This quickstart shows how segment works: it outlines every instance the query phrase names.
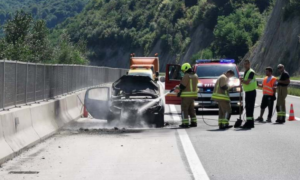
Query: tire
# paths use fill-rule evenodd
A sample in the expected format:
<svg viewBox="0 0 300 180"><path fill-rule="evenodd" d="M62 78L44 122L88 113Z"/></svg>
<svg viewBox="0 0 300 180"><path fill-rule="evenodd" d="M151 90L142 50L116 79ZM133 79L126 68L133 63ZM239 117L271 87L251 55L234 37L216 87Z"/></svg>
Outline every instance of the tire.
<svg viewBox="0 0 300 180"><path fill-rule="evenodd" d="M237 114L238 116L239 112L239 108L232 108L232 114ZM241 115L243 112L244 108L241 108Z"/></svg>
<svg viewBox="0 0 300 180"><path fill-rule="evenodd" d="M156 116L155 120L155 124L156 128L160 128L164 127L164 114L162 113L160 113Z"/></svg>
<svg viewBox="0 0 300 180"><path fill-rule="evenodd" d="M116 119L116 115L115 114L110 112L109 114L108 112L107 119L108 124L109 124L114 120Z"/></svg>
<svg viewBox="0 0 300 180"><path fill-rule="evenodd" d="M165 122L164 121L164 106L160 111L155 117L155 124L156 128L160 128L164 127Z"/></svg>

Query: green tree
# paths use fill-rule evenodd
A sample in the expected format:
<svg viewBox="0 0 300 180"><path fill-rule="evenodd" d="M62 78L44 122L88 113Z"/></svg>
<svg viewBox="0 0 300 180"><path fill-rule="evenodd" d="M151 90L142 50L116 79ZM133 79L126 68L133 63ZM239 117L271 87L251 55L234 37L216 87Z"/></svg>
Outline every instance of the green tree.
<svg viewBox="0 0 300 180"><path fill-rule="evenodd" d="M29 32L30 27L32 22L32 17L30 14L26 13L23 11L18 11L14 17L13 19L9 20L8 21L4 26L4 30L5 34L6 42L15 44L18 42L24 42L26 37Z"/></svg>
<svg viewBox="0 0 300 180"><path fill-rule="evenodd" d="M247 4L242 7L236 10L236 12L226 17L222 16L218 18L218 23L214 31L215 39L213 45L213 49L216 55L223 57L229 58L233 58L239 60L246 54L251 46L255 44L255 43L259 38L263 31L264 27L264 22L263 17L256 6L252 4Z"/></svg>

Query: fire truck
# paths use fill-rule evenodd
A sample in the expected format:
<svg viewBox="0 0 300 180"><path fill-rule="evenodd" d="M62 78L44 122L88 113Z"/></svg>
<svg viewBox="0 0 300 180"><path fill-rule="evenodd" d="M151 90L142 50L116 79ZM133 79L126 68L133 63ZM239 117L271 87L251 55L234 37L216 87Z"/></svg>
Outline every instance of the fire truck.
<svg viewBox="0 0 300 180"><path fill-rule="evenodd" d="M229 94L231 101L232 113L239 113L239 106L243 110L242 101L240 104L240 93L241 95L241 99L243 99L242 89L240 85L239 72L234 59L229 59L209 60L205 59L203 60L197 60L193 67L194 72L198 75L198 97L195 101L195 107L197 112L202 110L206 110L218 108L217 102L211 100L211 98L214 88L216 82L219 76L229 70L234 70L235 76L229 80L229 85L234 87L229 90ZM176 85L180 84L180 82L183 76L183 72L181 70L181 65L175 64L168 64L166 68L165 90L169 90L173 89ZM166 96L166 104L181 104L181 98L177 97L176 93L171 93Z"/></svg>

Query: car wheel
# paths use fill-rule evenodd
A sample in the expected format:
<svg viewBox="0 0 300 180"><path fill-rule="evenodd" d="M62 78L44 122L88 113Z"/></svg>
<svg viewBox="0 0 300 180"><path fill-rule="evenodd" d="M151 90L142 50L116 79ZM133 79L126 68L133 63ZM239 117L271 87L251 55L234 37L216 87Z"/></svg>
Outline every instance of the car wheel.
<svg viewBox="0 0 300 180"><path fill-rule="evenodd" d="M164 127L164 113L159 113L157 116L156 114L155 121L156 128L159 128Z"/></svg>
<svg viewBox="0 0 300 180"><path fill-rule="evenodd" d="M108 124L112 122L112 121L116 119L116 115L115 114L110 112L109 114L108 112L107 119Z"/></svg>

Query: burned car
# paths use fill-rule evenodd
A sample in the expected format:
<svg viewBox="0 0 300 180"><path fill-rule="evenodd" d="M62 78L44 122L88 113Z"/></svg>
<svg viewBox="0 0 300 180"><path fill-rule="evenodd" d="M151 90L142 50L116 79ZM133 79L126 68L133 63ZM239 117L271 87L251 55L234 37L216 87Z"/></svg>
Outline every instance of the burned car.
<svg viewBox="0 0 300 180"><path fill-rule="evenodd" d="M148 76L139 76L125 75L113 83L111 88L109 87L98 87L87 90L85 97L85 105L87 110L94 118L99 119L106 119L110 123L116 122L128 124L130 126L138 126L144 123L158 127L164 127L164 111L165 111L163 94L164 90L162 84L153 80Z"/></svg>

